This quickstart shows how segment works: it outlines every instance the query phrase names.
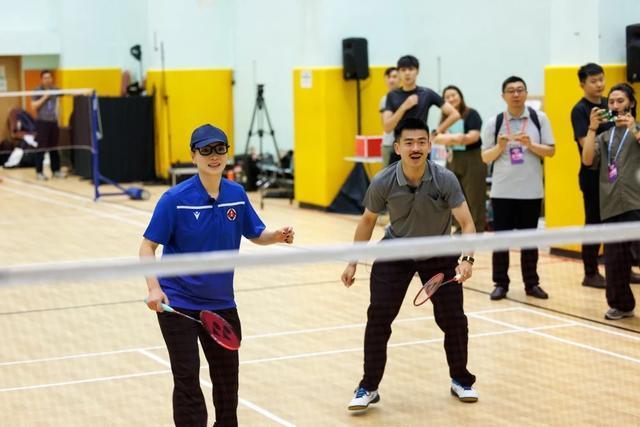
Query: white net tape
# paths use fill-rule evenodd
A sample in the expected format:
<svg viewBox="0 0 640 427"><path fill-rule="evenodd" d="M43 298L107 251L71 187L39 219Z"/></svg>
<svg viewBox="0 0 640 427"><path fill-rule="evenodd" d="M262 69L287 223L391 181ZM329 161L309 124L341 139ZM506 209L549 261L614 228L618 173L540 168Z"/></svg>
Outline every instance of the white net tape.
<svg viewBox="0 0 640 427"><path fill-rule="evenodd" d="M444 255L457 255L464 252L502 250L513 248L542 247L571 243L592 243L640 240L640 223L628 223L559 228L550 230L528 230L468 235L386 240L375 244L362 243L309 247L295 247L285 253L279 252L240 254L235 251L221 251L198 254L185 254L168 256L154 260L122 259L94 260L13 266L0 269L0 285L46 282L92 278L101 279L135 276L171 276L187 274L198 274L231 270L237 267L250 267L317 263L329 261L346 261L362 259L394 260L412 258L425 258Z"/></svg>

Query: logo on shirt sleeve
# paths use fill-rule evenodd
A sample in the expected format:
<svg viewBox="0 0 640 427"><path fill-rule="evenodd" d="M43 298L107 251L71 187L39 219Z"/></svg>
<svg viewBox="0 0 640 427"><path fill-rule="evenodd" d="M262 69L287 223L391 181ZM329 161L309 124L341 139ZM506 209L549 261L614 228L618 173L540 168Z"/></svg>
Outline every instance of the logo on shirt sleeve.
<svg viewBox="0 0 640 427"><path fill-rule="evenodd" d="M199 211L197 211L193 212L193 213L197 221L199 219L200 213Z"/></svg>
<svg viewBox="0 0 640 427"><path fill-rule="evenodd" d="M226 215L229 221L233 221L236 219L237 215L236 210L232 208L229 208L226 213Z"/></svg>

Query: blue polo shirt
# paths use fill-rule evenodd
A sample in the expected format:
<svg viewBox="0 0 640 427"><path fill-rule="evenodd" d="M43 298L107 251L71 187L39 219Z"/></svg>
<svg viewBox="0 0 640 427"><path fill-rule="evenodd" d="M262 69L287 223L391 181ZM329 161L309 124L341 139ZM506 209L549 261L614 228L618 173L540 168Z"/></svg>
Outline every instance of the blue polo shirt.
<svg viewBox="0 0 640 427"><path fill-rule="evenodd" d="M222 178L218 199L211 198L202 184L198 174L163 193L158 202L144 237L149 240L164 245L163 255L205 252L221 250L239 250L241 237L252 239L260 236L265 227L250 203L243 187L236 183ZM158 278L161 286L173 307L195 310L217 310L235 307L233 288L233 271L228 272Z"/></svg>

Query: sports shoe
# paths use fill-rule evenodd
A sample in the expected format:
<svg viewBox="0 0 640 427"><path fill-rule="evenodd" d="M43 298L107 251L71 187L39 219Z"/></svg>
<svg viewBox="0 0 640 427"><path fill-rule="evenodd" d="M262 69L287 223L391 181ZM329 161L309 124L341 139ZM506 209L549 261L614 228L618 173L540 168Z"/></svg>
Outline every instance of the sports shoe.
<svg viewBox="0 0 640 427"><path fill-rule="evenodd" d="M350 402L348 409L354 411L367 409L370 404L377 403L380 399L379 393L376 391L368 391L362 387L359 387L355 392L354 396Z"/></svg>
<svg viewBox="0 0 640 427"><path fill-rule="evenodd" d="M508 291L504 286L496 285L495 284L494 290L491 292L490 297L491 300L498 300L502 299L506 297Z"/></svg>
<svg viewBox="0 0 640 427"><path fill-rule="evenodd" d="M457 397L460 401L468 403L476 402L478 400L479 396L476 390L474 390L472 386L463 386L456 381L452 379L451 388L451 394Z"/></svg>
<svg viewBox="0 0 640 427"><path fill-rule="evenodd" d="M541 299L548 299L549 297L547 293L538 285L535 285L529 288L525 288L525 291L526 295Z"/></svg>
<svg viewBox="0 0 640 427"><path fill-rule="evenodd" d="M587 276L586 274L582 282L582 286L589 287L598 288L602 289L606 288L606 281L604 277L599 273L597 273L593 275Z"/></svg>
<svg viewBox="0 0 640 427"><path fill-rule="evenodd" d="M63 172L61 171L57 171L53 173L53 178L63 179L66 178L67 175Z"/></svg>
<svg viewBox="0 0 640 427"><path fill-rule="evenodd" d="M45 181L49 179L42 173L37 173L37 180L40 181Z"/></svg>
<svg viewBox="0 0 640 427"><path fill-rule="evenodd" d="M623 318L629 317L633 317L634 316L634 312L633 310L629 311L625 311L619 310L615 308L610 308L605 314L605 319L612 320L619 320Z"/></svg>

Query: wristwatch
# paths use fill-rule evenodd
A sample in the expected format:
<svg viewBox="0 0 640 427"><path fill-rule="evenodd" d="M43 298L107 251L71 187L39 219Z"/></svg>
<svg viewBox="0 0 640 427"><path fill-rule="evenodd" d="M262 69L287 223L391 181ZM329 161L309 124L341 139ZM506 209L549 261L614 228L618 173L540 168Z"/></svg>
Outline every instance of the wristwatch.
<svg viewBox="0 0 640 427"><path fill-rule="evenodd" d="M469 262L472 266L473 265L475 261L474 257L470 256L462 256L460 260L462 262L467 261L465 262Z"/></svg>

